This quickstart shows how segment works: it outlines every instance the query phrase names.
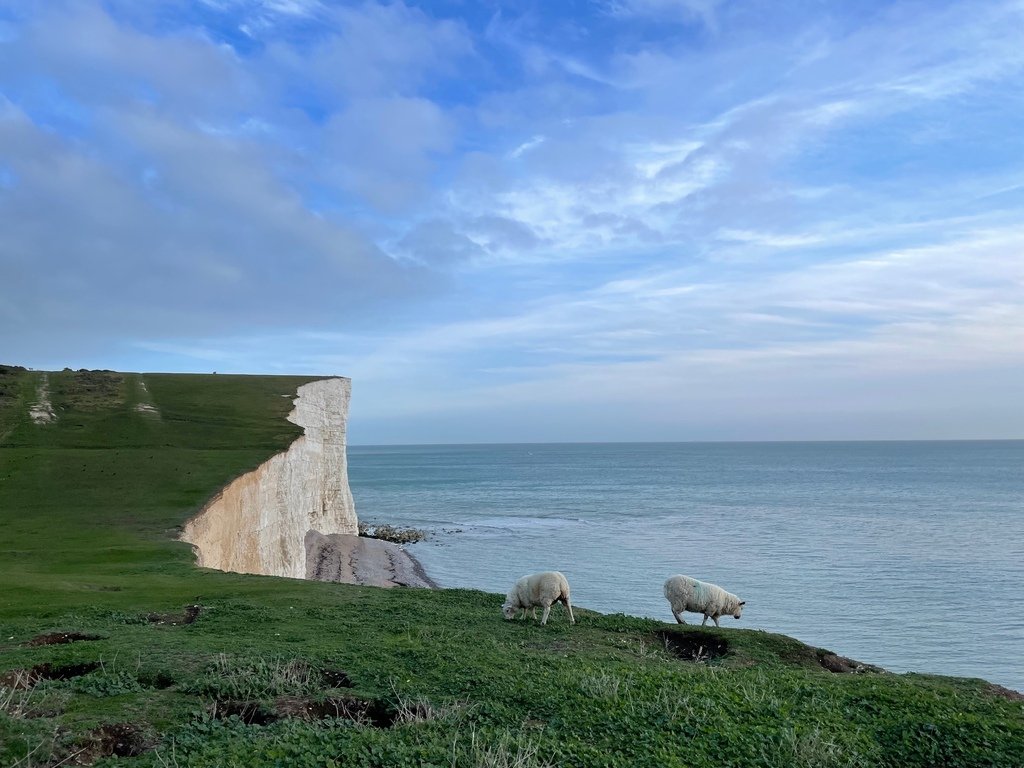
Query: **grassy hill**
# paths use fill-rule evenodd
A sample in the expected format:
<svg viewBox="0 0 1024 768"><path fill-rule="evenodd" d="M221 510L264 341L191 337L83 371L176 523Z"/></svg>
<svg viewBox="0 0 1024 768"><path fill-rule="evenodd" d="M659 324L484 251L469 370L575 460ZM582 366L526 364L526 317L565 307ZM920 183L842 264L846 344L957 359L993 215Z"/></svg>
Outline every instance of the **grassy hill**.
<svg viewBox="0 0 1024 768"><path fill-rule="evenodd" d="M839 660L784 636L749 630L681 628L650 620L578 610L574 628L557 607L548 626L502 620L499 596L468 590L386 590L203 571L193 567L190 547L174 540L180 525L225 483L286 447L299 431L284 419L304 378L53 372L44 376L55 419L32 415L44 373L0 367L0 766L82 765L195 766L1009 766L1024 766L1024 703L985 681L914 675L832 673Z"/></svg>

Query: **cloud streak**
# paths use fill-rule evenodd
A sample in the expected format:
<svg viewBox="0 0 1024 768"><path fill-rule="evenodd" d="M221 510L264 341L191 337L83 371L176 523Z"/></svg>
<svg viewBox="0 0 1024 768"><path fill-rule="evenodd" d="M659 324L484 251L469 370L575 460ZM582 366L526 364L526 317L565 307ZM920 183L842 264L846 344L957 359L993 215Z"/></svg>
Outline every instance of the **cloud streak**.
<svg viewBox="0 0 1024 768"><path fill-rule="evenodd" d="M1016 33L1024 14L1016 2L942 3L926 14L906 2L871 10L692 0L625 0L570 9L560 4L438 7L404 2L343 4L304 0L208 0L191 6L83 1L0 7L0 314L4 358L27 365L346 374L357 380L354 425L364 441L1024 435L1024 419L1010 394L1024 371L1024 246L1017 223L1024 212L1024 57Z"/></svg>

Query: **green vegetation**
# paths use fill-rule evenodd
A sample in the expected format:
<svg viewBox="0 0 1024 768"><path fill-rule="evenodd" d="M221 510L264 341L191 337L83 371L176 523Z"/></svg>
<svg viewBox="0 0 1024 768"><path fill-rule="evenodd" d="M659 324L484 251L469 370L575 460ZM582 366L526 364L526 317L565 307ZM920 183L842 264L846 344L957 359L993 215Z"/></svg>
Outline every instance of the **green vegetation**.
<svg viewBox="0 0 1024 768"><path fill-rule="evenodd" d="M682 628L643 619L577 610L578 625L570 628L560 607L547 626L501 620L499 596L464 590L388 590L221 573L194 568L190 547L173 539L180 527L220 486L285 447L299 431L284 419L294 390L308 378L148 375L64 371L47 375L56 422L35 425L29 416L41 373L2 367L0 378L0 765L277 766L1020 766L1024 759L1024 705L981 681L915 675L833 674L822 666L821 653L787 637L749 630Z"/></svg>

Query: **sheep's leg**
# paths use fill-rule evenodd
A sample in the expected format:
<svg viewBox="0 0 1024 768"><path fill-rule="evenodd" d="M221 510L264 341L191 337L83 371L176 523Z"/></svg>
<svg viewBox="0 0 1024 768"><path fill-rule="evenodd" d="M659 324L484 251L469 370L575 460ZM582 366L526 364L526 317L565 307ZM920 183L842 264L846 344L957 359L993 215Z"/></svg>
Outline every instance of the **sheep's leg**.
<svg viewBox="0 0 1024 768"><path fill-rule="evenodd" d="M716 615L712 617L716 627L720 627L719 621L719 617L720 616Z"/></svg>
<svg viewBox="0 0 1024 768"><path fill-rule="evenodd" d="M536 619L537 616L536 611L536 606L532 606L530 610L531 614L532 619Z"/></svg>
<svg viewBox="0 0 1024 768"><path fill-rule="evenodd" d="M674 617L678 624L685 624L686 622L684 621L682 616L683 612L672 609L672 613Z"/></svg>
<svg viewBox="0 0 1024 768"><path fill-rule="evenodd" d="M702 622L701 626L705 626L707 621L709 617L707 614L705 614Z"/></svg>
<svg viewBox="0 0 1024 768"><path fill-rule="evenodd" d="M546 625L549 615L550 611L550 603L546 603L544 606L543 614L541 622L541 626Z"/></svg>
<svg viewBox="0 0 1024 768"><path fill-rule="evenodd" d="M561 598L563 603L566 607L568 611L570 619L570 624L575 624L575 620L573 614L569 596L565 595Z"/></svg>

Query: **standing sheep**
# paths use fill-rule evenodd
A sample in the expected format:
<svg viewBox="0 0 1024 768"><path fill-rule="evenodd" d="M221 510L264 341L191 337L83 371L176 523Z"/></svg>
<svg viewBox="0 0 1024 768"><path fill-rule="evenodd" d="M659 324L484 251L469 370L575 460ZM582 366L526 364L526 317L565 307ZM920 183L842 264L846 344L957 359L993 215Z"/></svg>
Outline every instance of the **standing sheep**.
<svg viewBox="0 0 1024 768"><path fill-rule="evenodd" d="M704 614L703 627L709 618L713 619L716 627L719 627L719 616L730 615L737 619L741 618L742 608L746 604L735 595L714 584L703 582L684 575L676 575L669 578L664 585L664 595L670 604L672 612L678 623L683 623L682 612L688 611Z"/></svg>
<svg viewBox="0 0 1024 768"><path fill-rule="evenodd" d="M570 600L570 588L564 575L559 572L544 572L525 576L519 579L508 593L502 608L505 619L512 620L521 610L524 617L528 609L535 618L537 605L543 607L541 625L546 625L552 603L561 601L568 610L571 625L575 623Z"/></svg>

